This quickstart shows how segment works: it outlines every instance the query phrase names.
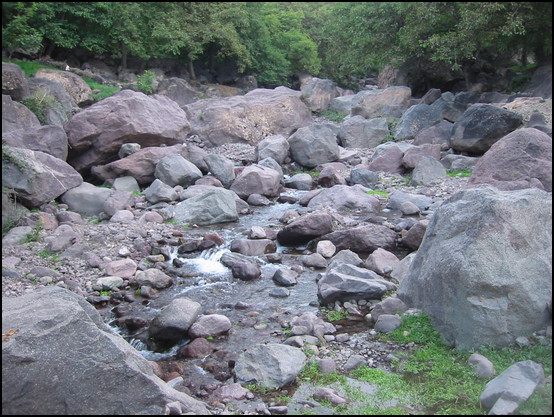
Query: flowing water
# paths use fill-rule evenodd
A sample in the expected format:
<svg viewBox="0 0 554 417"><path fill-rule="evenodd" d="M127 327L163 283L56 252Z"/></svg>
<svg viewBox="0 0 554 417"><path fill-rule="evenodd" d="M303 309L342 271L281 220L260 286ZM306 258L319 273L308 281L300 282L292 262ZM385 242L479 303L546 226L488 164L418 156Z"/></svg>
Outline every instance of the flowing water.
<svg viewBox="0 0 554 417"><path fill-rule="evenodd" d="M318 313L316 276L326 270L314 270L305 267L296 285L288 288L290 295L284 298L269 296L270 291L277 287L271 278L277 269L299 264L298 257L306 247L285 247L277 244L277 251L281 256L281 262L277 264L267 263L263 257L255 257L261 266L262 278L251 281L244 281L234 278L230 269L221 262L222 256L228 252L232 241L237 238L246 238L251 227L255 225L279 231L284 225L278 220L286 210L293 209L299 212L307 210L296 203L277 203L267 206L254 207L252 213L242 216L237 222L187 229L187 237L202 236L215 230L224 240L224 244L204 251L191 257L180 255L175 246L167 263L174 281L172 286L159 292L156 298L146 299L138 296L136 301L129 304L132 316L151 321L161 310L175 298L186 297L201 304L203 314L222 314L229 318L233 326L227 335L210 340L218 350L231 353L231 359L255 344L269 341L280 343L284 340L282 327L294 317L308 311ZM191 341L186 338L176 345L168 348L155 347L148 338L147 326L131 333L124 327L117 327L117 320L113 312L107 312L106 320L144 356L168 367L168 363L186 363L185 372L187 379L192 379L199 384L214 382L214 375L203 370L206 366L205 359L176 359L179 349ZM179 258L179 267L173 267L174 258ZM304 193L291 191L297 199ZM250 307L237 309L237 302ZM220 362L228 359L222 355Z"/></svg>

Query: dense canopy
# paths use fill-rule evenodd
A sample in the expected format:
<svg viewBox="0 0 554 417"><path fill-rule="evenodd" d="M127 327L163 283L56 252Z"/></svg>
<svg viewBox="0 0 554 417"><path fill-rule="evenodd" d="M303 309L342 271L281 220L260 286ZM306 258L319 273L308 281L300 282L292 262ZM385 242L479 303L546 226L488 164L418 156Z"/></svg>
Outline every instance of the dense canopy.
<svg viewBox="0 0 554 417"><path fill-rule="evenodd" d="M531 59L538 64L552 54L552 2L544 2L242 2L2 2L2 48L9 56L22 49L40 56L52 55L56 48L80 48L93 53L104 53L121 60L121 66L126 68L128 55L140 58L174 58L193 68L193 63L199 62L211 69L225 61L233 61L240 72L254 75L263 86L287 85L292 77L304 72L332 79L346 86L351 76L364 76L385 66L415 58L424 66L442 66L453 71L463 70L480 58L492 62L500 56L516 57L524 65Z"/></svg>

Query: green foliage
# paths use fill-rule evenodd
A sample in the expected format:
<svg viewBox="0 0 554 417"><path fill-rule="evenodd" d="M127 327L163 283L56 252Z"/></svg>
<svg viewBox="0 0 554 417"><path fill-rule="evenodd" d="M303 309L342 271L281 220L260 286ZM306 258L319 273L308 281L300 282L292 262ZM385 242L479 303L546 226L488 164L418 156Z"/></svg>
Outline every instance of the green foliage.
<svg viewBox="0 0 554 417"><path fill-rule="evenodd" d="M319 367L319 364L315 361L309 361L304 367L298 376L298 379L302 381L307 381L314 384L328 385L335 382L345 383L346 379L345 375L339 375L336 371L332 373L322 373Z"/></svg>
<svg viewBox="0 0 554 417"><path fill-rule="evenodd" d="M333 110L325 110L320 113L320 115L331 121L336 122L340 122L349 114L339 113Z"/></svg>
<svg viewBox="0 0 554 417"><path fill-rule="evenodd" d="M464 177L469 177L473 174L469 171L466 170L463 170L459 171L447 172L447 176L448 175L451 177L458 178L456 177L466 178Z"/></svg>
<svg viewBox="0 0 554 417"><path fill-rule="evenodd" d="M93 92L93 98L95 102L102 100L111 96L122 89L119 87L105 84L101 84L88 77L81 77L89 86Z"/></svg>
<svg viewBox="0 0 554 417"><path fill-rule="evenodd" d="M39 121L42 125L46 124L47 109L53 108L60 105L56 98L52 95L46 91L41 89L37 89L34 93L20 101L23 104L36 115Z"/></svg>
<svg viewBox="0 0 554 417"><path fill-rule="evenodd" d="M349 313L345 310L335 311L337 310L331 310L326 313L327 320L331 322L334 321L338 321L343 319L347 317Z"/></svg>
<svg viewBox="0 0 554 417"><path fill-rule="evenodd" d="M388 193L386 191L380 190L370 190L365 192L367 193L365 194L374 195L388 196Z"/></svg>
<svg viewBox="0 0 554 417"><path fill-rule="evenodd" d="M153 90L153 82L155 78L155 74L153 71L147 70L142 74L138 76L137 77L138 81L137 79L136 87L142 92L146 94L152 94Z"/></svg>

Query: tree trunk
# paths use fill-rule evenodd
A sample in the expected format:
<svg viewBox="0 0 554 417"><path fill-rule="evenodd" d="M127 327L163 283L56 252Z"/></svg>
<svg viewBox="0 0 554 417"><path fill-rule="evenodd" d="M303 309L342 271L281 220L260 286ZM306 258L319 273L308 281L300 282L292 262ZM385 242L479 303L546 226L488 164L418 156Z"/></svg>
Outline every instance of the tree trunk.
<svg viewBox="0 0 554 417"><path fill-rule="evenodd" d="M121 44L121 68L122 70L126 70L127 68L127 50L124 41L122 41Z"/></svg>
<svg viewBox="0 0 554 417"><path fill-rule="evenodd" d="M196 77L194 69L193 60L189 58L189 68L190 76L192 80L196 80Z"/></svg>
<svg viewBox="0 0 554 417"><path fill-rule="evenodd" d="M55 47L55 43L52 41L51 41L48 46L48 47L45 52L45 56L50 58L52 54Z"/></svg>

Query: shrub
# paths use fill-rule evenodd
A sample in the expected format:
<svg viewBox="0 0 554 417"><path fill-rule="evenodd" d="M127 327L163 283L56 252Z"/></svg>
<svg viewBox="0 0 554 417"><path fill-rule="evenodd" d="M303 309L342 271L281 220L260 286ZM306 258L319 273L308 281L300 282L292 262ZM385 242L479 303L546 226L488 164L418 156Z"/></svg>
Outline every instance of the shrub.
<svg viewBox="0 0 554 417"><path fill-rule="evenodd" d="M153 71L147 70L141 75L137 76L138 81L137 79L136 88L145 94L152 94L153 90L153 82L155 77L155 73Z"/></svg>
<svg viewBox="0 0 554 417"><path fill-rule="evenodd" d="M46 91L38 88L35 92L28 97L24 98L21 102L30 110L35 114L41 124L42 125L46 124L46 120L47 110L55 107L60 105L56 98L52 95Z"/></svg>

